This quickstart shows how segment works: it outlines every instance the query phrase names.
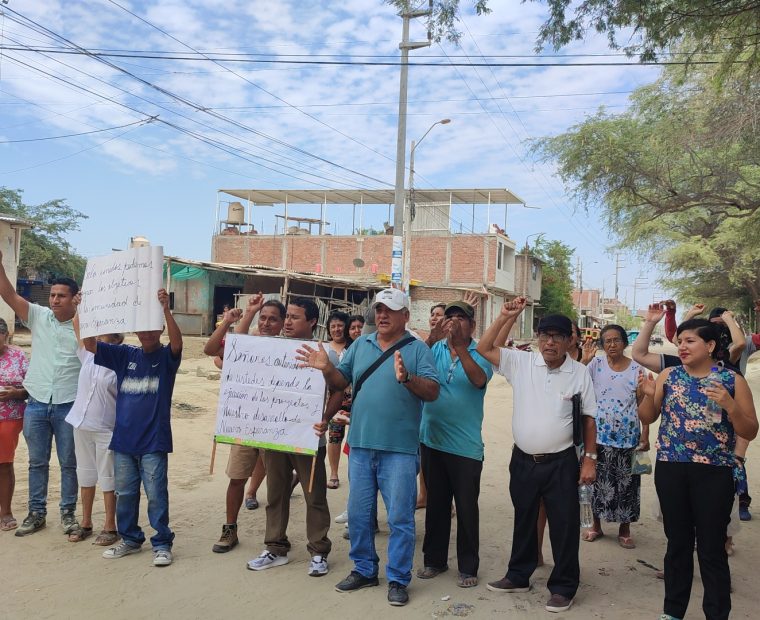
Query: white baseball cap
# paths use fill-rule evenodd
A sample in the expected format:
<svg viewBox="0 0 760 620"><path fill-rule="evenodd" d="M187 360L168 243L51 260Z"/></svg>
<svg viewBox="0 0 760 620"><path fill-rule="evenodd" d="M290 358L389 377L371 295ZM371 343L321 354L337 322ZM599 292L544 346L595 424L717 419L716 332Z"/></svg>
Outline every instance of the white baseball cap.
<svg viewBox="0 0 760 620"><path fill-rule="evenodd" d="M408 308L409 304L407 295L399 289L389 288L378 292L372 305L372 309L374 310L378 304L382 304L393 311L397 311Z"/></svg>

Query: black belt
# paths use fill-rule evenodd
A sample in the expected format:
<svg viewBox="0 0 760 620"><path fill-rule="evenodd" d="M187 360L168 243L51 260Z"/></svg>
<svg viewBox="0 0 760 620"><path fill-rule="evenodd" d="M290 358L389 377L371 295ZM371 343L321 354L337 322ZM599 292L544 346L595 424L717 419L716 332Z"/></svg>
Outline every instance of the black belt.
<svg viewBox="0 0 760 620"><path fill-rule="evenodd" d="M576 449L572 446L559 452L540 454L528 454L524 452L516 445L513 446L513 454L525 460L531 461L538 464L552 461L567 457L571 455L575 455Z"/></svg>

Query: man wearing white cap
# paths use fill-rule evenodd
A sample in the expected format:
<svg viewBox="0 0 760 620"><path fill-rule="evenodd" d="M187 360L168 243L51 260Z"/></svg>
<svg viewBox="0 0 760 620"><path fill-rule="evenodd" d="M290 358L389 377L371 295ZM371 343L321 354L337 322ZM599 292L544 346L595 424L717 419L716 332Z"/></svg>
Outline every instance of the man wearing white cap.
<svg viewBox="0 0 760 620"><path fill-rule="evenodd" d="M355 569L335 587L338 592L351 592L365 587L378 585L378 559L375 549L374 537L378 489L382 495L388 515L389 535L386 571L389 604L399 606L408 603L407 585L410 581L415 543L415 513L420 421L423 402L436 400L439 392L438 378L431 352L423 342L411 336L405 327L409 317L408 297L398 289L386 289L378 293L373 304L377 328L375 333L363 335L350 346L341 363L335 368L320 343L318 350L306 345L299 351L301 361L322 371L330 390L343 390L350 384L354 385L351 421L347 440L351 450L349 461L349 530L351 543L350 556Z"/></svg>

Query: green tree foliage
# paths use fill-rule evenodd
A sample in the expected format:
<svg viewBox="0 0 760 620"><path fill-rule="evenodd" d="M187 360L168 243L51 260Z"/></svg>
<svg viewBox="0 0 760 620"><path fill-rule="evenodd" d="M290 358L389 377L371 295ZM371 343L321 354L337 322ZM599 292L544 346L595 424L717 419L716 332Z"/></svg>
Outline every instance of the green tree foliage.
<svg viewBox="0 0 760 620"><path fill-rule="evenodd" d="M561 313L576 321L577 314L572 302L573 275L572 260L574 249L560 241L538 238L534 249L527 251L543 261L541 297L542 315Z"/></svg>
<svg viewBox="0 0 760 620"><path fill-rule="evenodd" d="M539 50L548 44L557 50L573 41L583 39L589 30L606 34L611 48L622 48L630 55L638 54L642 61L653 61L676 46L687 41L686 57L695 60L716 59L712 54L719 52L723 73L739 68L741 72L755 73L760 67L760 0L612 0L530 0L534 2L546 2L551 13L539 32L536 46ZM621 35L627 39L625 46L620 43Z"/></svg>
<svg viewBox="0 0 760 620"><path fill-rule="evenodd" d="M631 248L659 263L666 276L664 284L676 291L682 301L723 301L729 306L745 295L760 296L760 251L756 248L760 232L760 109L757 104L760 87L734 77L715 87L716 68L691 72L685 81L671 68L658 82L634 91L631 108L624 114L613 116L603 110L559 136L535 141L533 150L541 159L557 161L559 174L577 201L589 208L599 205L611 231L619 237L621 247Z"/></svg>
<svg viewBox="0 0 760 620"><path fill-rule="evenodd" d="M456 27L456 23L459 19L460 0L433 0L432 15L429 21L429 32L432 40L438 42L444 38L453 43L458 43L463 35ZM427 3L413 2L409 0L383 0L388 4L396 8L401 12L416 8L427 9ZM488 0L471 0L477 15L484 15L492 12L488 5Z"/></svg>
<svg viewBox="0 0 760 620"><path fill-rule="evenodd" d="M39 205L28 205L23 202L21 191L0 187L0 213L28 220L35 225L33 229L22 232L19 271L20 276L36 276L44 278L59 276L69 276L81 283L86 263L86 259L75 252L67 240L65 235L79 228L79 222L87 216L69 206L61 199L55 199Z"/></svg>

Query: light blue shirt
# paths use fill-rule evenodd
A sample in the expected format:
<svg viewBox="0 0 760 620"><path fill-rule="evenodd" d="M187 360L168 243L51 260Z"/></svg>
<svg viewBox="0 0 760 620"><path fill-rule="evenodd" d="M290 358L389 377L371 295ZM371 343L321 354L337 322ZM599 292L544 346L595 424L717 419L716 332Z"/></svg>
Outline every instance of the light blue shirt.
<svg viewBox="0 0 760 620"><path fill-rule="evenodd" d="M447 339L443 339L433 344L432 351L440 383L440 394L436 401L424 403L420 434L420 442L433 449L473 459L482 461L484 456L484 447L481 434L484 409L485 384L482 388L476 387L468 378L459 358L452 359ZM486 374L486 385L493 375L492 365L476 351L477 344L473 339L468 346L469 353Z"/></svg>
<svg viewBox="0 0 760 620"><path fill-rule="evenodd" d="M414 454L418 453L422 401L396 379L392 355L364 382L358 395L354 397L351 410L351 421L347 440L350 447ZM377 333L361 336L349 347L337 368L350 383L355 383L369 366L384 353L377 342ZM421 341L416 339L400 349L404 365L410 373L439 382L432 355L429 348ZM401 338L411 335L406 331Z"/></svg>
<svg viewBox="0 0 760 620"><path fill-rule="evenodd" d="M23 385L31 397L42 403L60 404L73 402L76 396L81 363L77 355L78 344L71 320L63 322L58 321L51 309L30 302L26 326L30 329L32 337L32 356Z"/></svg>

